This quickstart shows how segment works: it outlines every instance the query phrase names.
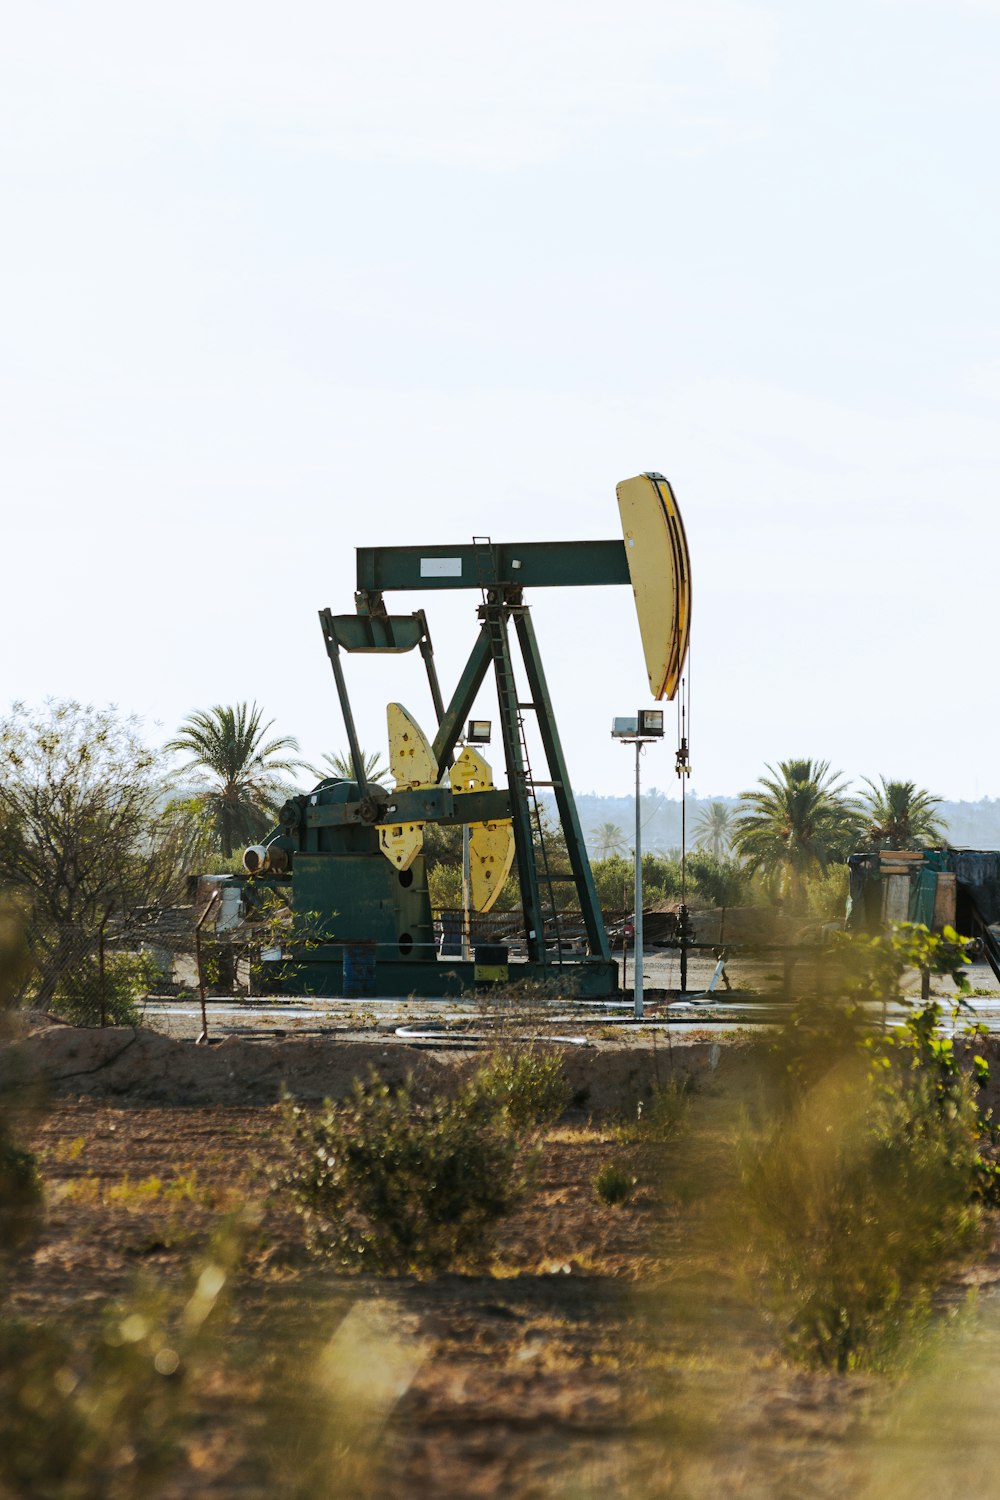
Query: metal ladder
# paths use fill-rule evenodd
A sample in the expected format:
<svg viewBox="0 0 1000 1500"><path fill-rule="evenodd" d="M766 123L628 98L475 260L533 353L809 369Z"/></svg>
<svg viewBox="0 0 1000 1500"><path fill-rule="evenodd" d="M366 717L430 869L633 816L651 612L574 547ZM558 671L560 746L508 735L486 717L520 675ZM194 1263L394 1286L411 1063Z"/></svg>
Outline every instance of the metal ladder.
<svg viewBox="0 0 1000 1500"><path fill-rule="evenodd" d="M495 574L495 557L490 537L474 536L473 541L478 579L496 674L500 714L505 718L518 751L508 769L508 774L519 787L529 814L535 882L539 896L540 931L538 935L542 961L546 962L546 929L550 929L555 939L556 963L561 964L563 959L562 931L546 843L542 809L537 796L537 786L551 783L537 783L532 772L525 730L524 711L536 712L535 703L519 701L507 634L503 620L503 605L498 601L491 605L488 591L499 584Z"/></svg>

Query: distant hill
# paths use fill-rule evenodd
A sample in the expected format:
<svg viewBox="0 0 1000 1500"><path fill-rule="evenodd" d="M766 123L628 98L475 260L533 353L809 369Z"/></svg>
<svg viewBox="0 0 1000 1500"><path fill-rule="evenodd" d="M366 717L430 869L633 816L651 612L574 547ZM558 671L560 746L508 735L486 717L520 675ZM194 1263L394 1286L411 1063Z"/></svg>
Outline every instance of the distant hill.
<svg viewBox="0 0 1000 1500"><path fill-rule="evenodd" d="M647 853L663 853L680 847L682 838L681 805L675 794L668 795L654 786L642 794L642 846ZM634 845L635 807L634 796L625 795L617 797L577 793L576 801L588 849L594 853L598 831L603 824L612 823L621 828L627 849ZM688 842L689 848L693 846L695 824L711 802L722 802L735 809L739 799L732 797L711 797L701 798L688 796L686 809Z"/></svg>
<svg viewBox="0 0 1000 1500"><path fill-rule="evenodd" d="M949 842L956 846L987 849L1000 849L1000 799L985 798L972 802L942 802L937 812L948 829Z"/></svg>

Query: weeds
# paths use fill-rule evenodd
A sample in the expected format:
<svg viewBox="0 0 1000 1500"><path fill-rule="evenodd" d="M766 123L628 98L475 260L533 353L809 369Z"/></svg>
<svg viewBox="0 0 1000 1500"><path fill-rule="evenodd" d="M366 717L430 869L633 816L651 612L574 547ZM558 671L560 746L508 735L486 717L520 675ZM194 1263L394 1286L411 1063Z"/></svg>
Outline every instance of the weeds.
<svg viewBox="0 0 1000 1500"><path fill-rule="evenodd" d="M619 1138L624 1144L649 1143L663 1143L675 1137L683 1126L689 1109L691 1089L690 1079L686 1077L680 1081L672 1076L664 1085L655 1084L648 1099L638 1101L634 1118L627 1120L618 1127Z"/></svg>
<svg viewBox="0 0 1000 1500"><path fill-rule="evenodd" d="M595 1193L606 1205L615 1206L625 1203L631 1195L637 1181L634 1176L615 1164L608 1163L594 1176L593 1183Z"/></svg>
<svg viewBox="0 0 1000 1500"><path fill-rule="evenodd" d="M220 1188L201 1181L195 1169L172 1177L161 1178L155 1175L133 1181L127 1174L117 1181L107 1181L94 1174L85 1174L63 1182L58 1189L60 1198L80 1203L96 1203L125 1210L129 1213L140 1213L156 1207L180 1208L185 1205L216 1211L231 1210L245 1200L245 1190L236 1184Z"/></svg>
<svg viewBox="0 0 1000 1500"><path fill-rule="evenodd" d="M86 1148L86 1139L81 1135L68 1142L61 1142L53 1146L47 1154L47 1159L54 1164L72 1164L79 1160Z"/></svg>
<svg viewBox="0 0 1000 1500"><path fill-rule="evenodd" d="M156 1175L133 1181L127 1174L117 1182L103 1183L100 1178L92 1174L75 1178L64 1185L63 1197L79 1201L99 1202L123 1208L129 1211L141 1210L158 1203L173 1204L190 1203L211 1208L216 1206L216 1191L199 1183L197 1173L193 1171L164 1180Z"/></svg>
<svg viewBox="0 0 1000 1500"><path fill-rule="evenodd" d="M149 1278L125 1299L106 1308L96 1329L86 1318L77 1326L65 1317L23 1321L11 1315L0 1284L0 1494L7 1500L143 1500L166 1492L206 1493L205 1467L214 1464L217 1436L211 1425L211 1408L239 1362L278 1368L283 1378L279 1396L269 1391L240 1430L239 1449L275 1500L307 1500L330 1493L376 1496L375 1438L423 1353L374 1319L345 1319L340 1332L315 1356L304 1356L300 1339L287 1360L280 1355L293 1343L271 1322L265 1339L239 1345L235 1361L221 1335L232 1330L227 1317L228 1294L248 1230L259 1221L250 1212L225 1220L179 1289ZM15 1145L7 1129L9 1101L0 1097L0 1243L8 1253L34 1226L41 1205L33 1156ZM164 1182L156 1177L111 1185L108 1199L128 1203L190 1201L202 1192L193 1172ZM0 1030L11 985L7 927L0 912ZM85 1144L80 1138L57 1152L64 1160L77 1161ZM271 1445L266 1436L280 1426L282 1442Z"/></svg>

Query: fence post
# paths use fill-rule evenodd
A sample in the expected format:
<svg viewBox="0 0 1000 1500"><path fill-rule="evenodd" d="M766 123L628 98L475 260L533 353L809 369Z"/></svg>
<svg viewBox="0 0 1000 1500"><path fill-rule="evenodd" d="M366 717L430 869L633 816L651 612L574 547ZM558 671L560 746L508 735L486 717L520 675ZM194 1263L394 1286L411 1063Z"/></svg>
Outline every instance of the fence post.
<svg viewBox="0 0 1000 1500"><path fill-rule="evenodd" d="M209 900L195 927L196 964L198 977L202 1025L202 1031L197 1040L197 1044L206 1044L208 1039L206 1000L206 989L203 970L201 942L201 930L202 926L220 898L217 890Z"/></svg>
<svg viewBox="0 0 1000 1500"><path fill-rule="evenodd" d="M100 1026L103 1030L106 1026L106 983L105 960L105 937L103 923L99 930L99 981L100 1003Z"/></svg>

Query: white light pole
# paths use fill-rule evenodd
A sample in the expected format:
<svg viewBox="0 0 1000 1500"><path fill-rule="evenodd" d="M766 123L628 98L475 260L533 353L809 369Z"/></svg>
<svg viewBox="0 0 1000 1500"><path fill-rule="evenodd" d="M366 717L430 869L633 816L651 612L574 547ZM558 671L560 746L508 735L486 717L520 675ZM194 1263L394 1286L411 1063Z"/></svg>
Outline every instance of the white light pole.
<svg viewBox="0 0 1000 1500"><path fill-rule="evenodd" d="M634 928L634 1017L641 1020L644 1014L643 991L644 976L643 961L643 889L641 835L641 809L640 758L643 742L636 738L635 743L635 861L634 884L635 895Z"/></svg>
<svg viewBox="0 0 1000 1500"><path fill-rule="evenodd" d="M613 721L612 737L635 745L635 792L634 899L635 903L634 922L634 1017L641 1020L644 1015L643 990L643 892L641 830L641 790L640 757L643 746L663 737L663 712L659 710L641 710L635 717L617 718Z"/></svg>

